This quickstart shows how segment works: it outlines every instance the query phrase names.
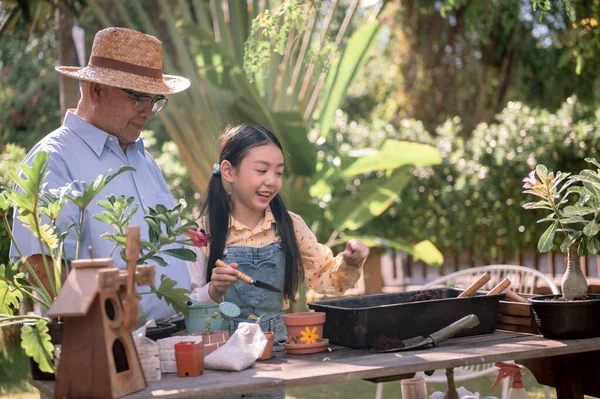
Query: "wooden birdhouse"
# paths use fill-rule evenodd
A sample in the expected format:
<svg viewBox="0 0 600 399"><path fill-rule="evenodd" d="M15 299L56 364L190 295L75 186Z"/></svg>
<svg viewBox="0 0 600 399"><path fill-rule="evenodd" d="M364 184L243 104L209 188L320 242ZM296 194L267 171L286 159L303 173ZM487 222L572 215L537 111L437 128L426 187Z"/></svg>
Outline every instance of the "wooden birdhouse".
<svg viewBox="0 0 600 399"><path fill-rule="evenodd" d="M140 230L138 226L128 227L126 252L127 260L127 270L120 270L114 267L112 258L94 259L82 259L71 262L72 270L48 314L51 317L64 316L61 354L56 379L55 398L115 398L146 388L146 383L131 333L136 327L138 295L135 290L135 285L141 286L153 284L155 280L154 266L136 264L139 254Z"/></svg>

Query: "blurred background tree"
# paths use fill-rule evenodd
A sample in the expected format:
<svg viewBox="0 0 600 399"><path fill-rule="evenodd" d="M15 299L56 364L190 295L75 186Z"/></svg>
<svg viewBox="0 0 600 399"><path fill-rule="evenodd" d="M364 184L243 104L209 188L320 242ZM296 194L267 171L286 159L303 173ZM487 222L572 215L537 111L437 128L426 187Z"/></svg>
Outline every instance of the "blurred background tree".
<svg viewBox="0 0 600 399"><path fill-rule="evenodd" d="M290 155L284 192L293 209L305 216L321 240L336 243L352 235L376 237L387 240L384 246L408 249L428 239L445 252L448 266L520 257L535 237L529 215L521 212L520 180L537 160L555 168L575 167L584 156L594 156L597 118L599 0L579 1L547 0L475 1L449 0L432 2L360 0L314 1L270 1L144 0L123 3L103 0L80 2L30 2L35 18L26 19L16 0L0 4L0 24L10 40L1 40L0 133L3 145L12 141L26 149L60 124L56 66L57 21L48 10L53 7L71 12L86 31L87 54L95 31L111 24L132 27L160 37L165 48L164 72L183 74L192 78L192 89L172 98L167 109L151 122L144 136L150 151L155 154L176 197L189 203L187 218L196 210L218 148L217 133L228 124L248 121L267 125L281 138ZM358 158L385 152L396 141L426 144L418 162L375 165L372 169L349 174ZM380 199L365 194L368 190L387 193ZM358 212L336 212L341 204ZM428 157L434 147L442 158ZM384 191L385 184L393 185L395 190ZM411 158L397 152L396 158Z"/></svg>

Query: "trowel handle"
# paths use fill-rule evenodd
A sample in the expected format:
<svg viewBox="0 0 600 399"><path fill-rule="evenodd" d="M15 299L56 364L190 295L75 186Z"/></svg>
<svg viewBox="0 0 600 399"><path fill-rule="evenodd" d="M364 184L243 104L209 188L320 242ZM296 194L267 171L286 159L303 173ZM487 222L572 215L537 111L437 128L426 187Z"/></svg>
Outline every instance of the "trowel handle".
<svg viewBox="0 0 600 399"><path fill-rule="evenodd" d="M248 284L252 284L254 283L254 279L240 271L237 271L236 276L238 279ZM230 265L219 259L219 260L216 261L216 266L219 267L232 268Z"/></svg>
<svg viewBox="0 0 600 399"><path fill-rule="evenodd" d="M458 294L458 298L469 297L474 294L477 290L486 284L491 279L491 275L490 274L486 272L486 273L482 275L479 279L472 284L459 295Z"/></svg>
<svg viewBox="0 0 600 399"><path fill-rule="evenodd" d="M438 331L431 334L430 337L432 338L434 346L436 346L443 341L447 339L455 336L463 330L472 328L480 324L480 322L477 316L473 314L471 314L462 318L448 326Z"/></svg>
<svg viewBox="0 0 600 399"><path fill-rule="evenodd" d="M501 282L494 287L488 293L488 295L493 295L501 293L507 288L511 285L511 281L507 278L504 278Z"/></svg>

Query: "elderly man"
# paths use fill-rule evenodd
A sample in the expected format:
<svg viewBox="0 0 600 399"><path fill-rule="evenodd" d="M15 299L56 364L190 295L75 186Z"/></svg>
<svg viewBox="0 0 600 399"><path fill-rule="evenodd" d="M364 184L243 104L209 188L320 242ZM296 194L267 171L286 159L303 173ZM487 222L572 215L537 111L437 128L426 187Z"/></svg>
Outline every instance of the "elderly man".
<svg viewBox="0 0 600 399"><path fill-rule="evenodd" d="M162 74L162 43L154 37L124 28L108 28L98 32L95 37L90 58L87 67L56 67L57 72L81 81L81 97L76 110L67 112L63 125L45 137L28 154L24 162L30 164L37 153L41 151L49 153L49 165L46 180L48 189L57 188L76 181L92 182L98 175L105 174L109 169L115 172L124 164L135 168L116 177L87 208L82 231L82 257L88 257L87 248L91 246L95 257L108 257L114 243L101 238L101 234L113 229L92 216L103 211L95 202L109 195L132 197L140 208L129 224L141 226L143 240L149 236L142 209L162 204L171 208L175 202L155 161L145 149L140 134L147 122L167 104L166 96L189 88L189 79ZM23 254L29 257L30 263L41 265L42 260L36 238L15 217L14 228L15 237ZM167 256L168 267L157 267L157 287L162 273L176 281L178 287L189 289L190 279L185 262ZM154 295L143 295L141 303L148 318L158 319L173 314L173 309ZM78 223L78 209L69 202L62 211L59 222ZM76 234L68 234L65 244L65 251L68 261L75 258ZM116 250L113 256L117 267L126 267ZM11 247L11 257L19 256ZM43 266L36 269L43 273Z"/></svg>

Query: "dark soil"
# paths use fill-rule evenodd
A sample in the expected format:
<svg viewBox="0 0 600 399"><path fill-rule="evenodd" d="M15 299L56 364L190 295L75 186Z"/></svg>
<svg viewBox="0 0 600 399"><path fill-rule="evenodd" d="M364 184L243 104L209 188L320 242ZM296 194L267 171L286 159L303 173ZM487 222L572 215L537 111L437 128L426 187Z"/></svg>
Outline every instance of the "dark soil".
<svg viewBox="0 0 600 399"><path fill-rule="evenodd" d="M597 299L595 298L591 298L587 296L573 299L573 300L564 299L562 296L558 296L560 297L552 298L545 298L541 300L545 301L562 302L573 302L590 300Z"/></svg>
<svg viewBox="0 0 600 399"><path fill-rule="evenodd" d="M418 291L413 294L408 298L407 302L412 302L425 301L442 299L443 298L442 294L438 291L432 290L427 290L423 291Z"/></svg>
<svg viewBox="0 0 600 399"><path fill-rule="evenodd" d="M375 340L373 344L371 349L374 351L379 351L405 347L404 346L404 343L399 339L383 336L381 336Z"/></svg>

